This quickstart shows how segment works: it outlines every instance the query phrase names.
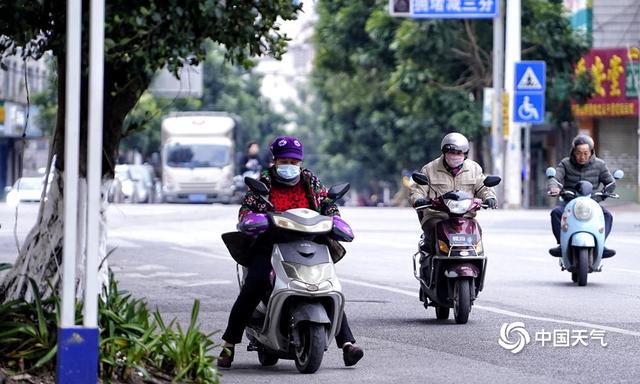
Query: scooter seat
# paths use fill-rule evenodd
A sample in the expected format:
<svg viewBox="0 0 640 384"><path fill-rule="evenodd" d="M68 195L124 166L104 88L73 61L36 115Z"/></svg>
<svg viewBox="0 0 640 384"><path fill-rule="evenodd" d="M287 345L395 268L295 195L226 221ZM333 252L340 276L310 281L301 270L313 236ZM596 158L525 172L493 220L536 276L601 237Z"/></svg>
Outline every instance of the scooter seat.
<svg viewBox="0 0 640 384"><path fill-rule="evenodd" d="M552 256L557 257L561 257L561 250L560 246L559 246L549 249L549 252Z"/></svg>
<svg viewBox="0 0 640 384"><path fill-rule="evenodd" d="M608 258L612 257L616 255L616 251L612 249L607 248L605 247L603 251L603 255L602 258Z"/></svg>

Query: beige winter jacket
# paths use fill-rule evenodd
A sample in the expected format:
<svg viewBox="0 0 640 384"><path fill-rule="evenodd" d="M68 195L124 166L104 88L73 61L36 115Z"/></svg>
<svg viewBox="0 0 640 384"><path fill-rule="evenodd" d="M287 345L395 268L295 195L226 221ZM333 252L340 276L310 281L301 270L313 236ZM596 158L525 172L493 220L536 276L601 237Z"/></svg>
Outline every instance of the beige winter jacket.
<svg viewBox="0 0 640 384"><path fill-rule="evenodd" d="M431 199L447 192L456 190L463 191L483 200L490 198L496 198L495 192L492 188L484 187L483 182L485 176L479 164L472 160L468 159L465 160L461 170L455 177L447 170L444 164L444 155L426 164L420 171L428 176L433 190L427 186L418 185L415 182L411 187L409 199L412 207L418 198L424 198ZM426 209L423 216L422 223L432 218L446 218L447 214L442 212Z"/></svg>

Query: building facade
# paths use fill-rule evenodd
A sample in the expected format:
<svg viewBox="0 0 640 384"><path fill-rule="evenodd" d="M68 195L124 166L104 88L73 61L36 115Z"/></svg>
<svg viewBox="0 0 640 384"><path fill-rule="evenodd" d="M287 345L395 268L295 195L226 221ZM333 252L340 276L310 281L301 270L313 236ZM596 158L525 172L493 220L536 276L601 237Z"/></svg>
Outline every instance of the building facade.
<svg viewBox="0 0 640 384"><path fill-rule="evenodd" d="M617 191L623 200L640 202L639 167L640 114L638 88L640 81L640 2L633 0L593 0L592 5L592 24L589 28L592 32L593 49L576 64L576 73L588 72L592 79L595 93L585 105L572 105L573 114L576 119L578 131L591 135L595 139L597 155L607 162L611 170L622 169L625 173L625 178L619 181Z"/></svg>
<svg viewBox="0 0 640 384"><path fill-rule="evenodd" d="M43 91L49 86L50 76L49 56L45 55L42 59L25 61L18 56L7 57L2 60L4 68L0 69L0 196L4 194L5 186L11 186L18 177L38 174L38 169L46 166L48 149L48 142L37 123L37 108L30 103L34 95Z"/></svg>

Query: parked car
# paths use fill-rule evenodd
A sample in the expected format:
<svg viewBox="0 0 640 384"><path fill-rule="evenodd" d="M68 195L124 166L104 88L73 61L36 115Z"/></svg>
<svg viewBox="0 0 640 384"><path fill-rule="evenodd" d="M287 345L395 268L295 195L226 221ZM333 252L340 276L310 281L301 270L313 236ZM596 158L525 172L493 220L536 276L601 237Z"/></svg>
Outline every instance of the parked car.
<svg viewBox="0 0 640 384"><path fill-rule="evenodd" d="M13 186L5 189L7 193L6 196L6 204L14 209L19 203L26 202L40 202L44 185L44 179L41 177L23 177L16 180Z"/></svg>
<svg viewBox="0 0 640 384"><path fill-rule="evenodd" d="M139 176L134 174L131 170L131 166L127 164L120 164L115 166L115 179L113 184L116 189L113 194L115 197L121 193L124 203L140 203L147 202L149 197L143 180L140 179Z"/></svg>

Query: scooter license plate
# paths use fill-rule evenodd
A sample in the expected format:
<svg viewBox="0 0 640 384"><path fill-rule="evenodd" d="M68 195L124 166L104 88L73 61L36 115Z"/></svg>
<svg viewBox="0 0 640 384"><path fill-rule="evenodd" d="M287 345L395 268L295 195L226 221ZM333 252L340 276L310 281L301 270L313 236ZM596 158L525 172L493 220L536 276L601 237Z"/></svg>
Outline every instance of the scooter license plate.
<svg viewBox="0 0 640 384"><path fill-rule="evenodd" d="M463 246L474 245L476 241L476 236L473 234L454 234L449 237L449 241L451 246Z"/></svg>

